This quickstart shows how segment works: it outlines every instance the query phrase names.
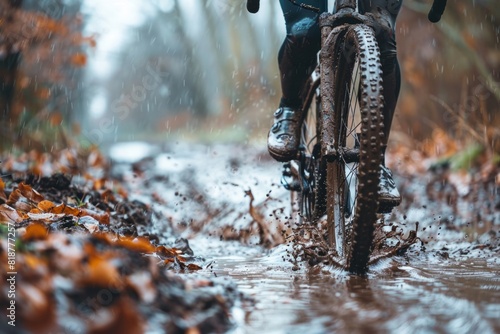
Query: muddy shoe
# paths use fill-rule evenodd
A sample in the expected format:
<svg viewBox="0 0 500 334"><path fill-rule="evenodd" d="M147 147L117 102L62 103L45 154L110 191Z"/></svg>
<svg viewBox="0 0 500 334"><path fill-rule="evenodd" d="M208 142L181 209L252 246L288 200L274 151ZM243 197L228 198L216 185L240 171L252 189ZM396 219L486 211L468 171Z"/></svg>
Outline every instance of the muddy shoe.
<svg viewBox="0 0 500 334"><path fill-rule="evenodd" d="M389 168L382 165L381 168L380 180L379 189L379 213L390 213L394 207L398 206L401 202L401 197L399 192L393 179L392 173Z"/></svg>
<svg viewBox="0 0 500 334"><path fill-rule="evenodd" d="M301 124L301 112L288 107L280 107L274 114L274 123L268 135L268 150L271 156L277 161L286 162L295 158L298 150Z"/></svg>

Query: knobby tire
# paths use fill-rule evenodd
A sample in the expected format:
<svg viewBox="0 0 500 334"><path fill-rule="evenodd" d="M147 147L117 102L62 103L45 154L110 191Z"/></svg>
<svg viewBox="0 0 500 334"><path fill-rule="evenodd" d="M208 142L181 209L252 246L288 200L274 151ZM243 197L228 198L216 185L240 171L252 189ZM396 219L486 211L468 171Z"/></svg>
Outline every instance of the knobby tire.
<svg viewBox="0 0 500 334"><path fill-rule="evenodd" d="M327 214L329 226L338 225L328 231L336 237L330 237L331 242L336 239L336 247L340 256L346 258L346 267L351 273L362 274L366 272L372 246L374 229L377 220L378 198L378 189L380 174L380 165L382 161L382 142L384 137L383 112L382 70L378 45L372 29L363 25L350 26L336 44L335 53L335 71L333 92L335 101L333 127L334 147L337 152L343 152L347 149L359 149L359 163L346 163L341 154L333 161L327 161Z"/></svg>

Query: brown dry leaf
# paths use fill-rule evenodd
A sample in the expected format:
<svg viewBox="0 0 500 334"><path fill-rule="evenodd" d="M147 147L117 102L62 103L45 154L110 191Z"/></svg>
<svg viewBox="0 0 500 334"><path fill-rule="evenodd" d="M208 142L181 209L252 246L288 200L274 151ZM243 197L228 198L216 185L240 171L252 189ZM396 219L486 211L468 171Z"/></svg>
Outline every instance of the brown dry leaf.
<svg viewBox="0 0 500 334"><path fill-rule="evenodd" d="M52 212L51 210L55 207L57 206L52 202L48 200L44 200L39 203L38 202L37 208L43 212ZM32 211L33 213L33 210Z"/></svg>
<svg viewBox="0 0 500 334"><path fill-rule="evenodd" d="M192 264L188 264L187 267L190 270L199 270L203 268L198 265L191 263Z"/></svg>
<svg viewBox="0 0 500 334"><path fill-rule="evenodd" d="M79 224L84 226L89 232L93 234L94 233L98 231L99 231L99 223L95 218L88 216L82 216L84 217L80 217L78 221Z"/></svg>
<svg viewBox="0 0 500 334"><path fill-rule="evenodd" d="M120 246L122 246L129 249L137 252L146 253L152 253L155 251L155 247L150 243L149 239L148 239L144 237L120 237L115 243Z"/></svg>
<svg viewBox="0 0 500 334"><path fill-rule="evenodd" d="M121 186L120 185L117 191L117 192L122 198L127 199L128 199L128 194L126 190Z"/></svg>
<svg viewBox="0 0 500 334"><path fill-rule="evenodd" d="M32 187L21 182L18 186L18 188L23 196L29 200L35 203L38 203L44 200L44 197L34 189Z"/></svg>
<svg viewBox="0 0 500 334"><path fill-rule="evenodd" d="M79 276L78 280L79 284L86 286L111 287L117 287L122 285L122 281L120 275L115 266L110 263L106 258L99 254L91 254L87 264L84 268L82 273L77 276Z"/></svg>
<svg viewBox="0 0 500 334"><path fill-rule="evenodd" d="M77 53L73 55L72 55L70 60L72 64L78 67L81 67L86 65L87 59L86 55L82 53Z"/></svg>
<svg viewBox="0 0 500 334"><path fill-rule="evenodd" d="M29 212L35 205L34 203L30 202L27 198L22 195L20 190L16 188L11 193L7 201L7 205L8 205L14 208L23 212Z"/></svg>
<svg viewBox="0 0 500 334"><path fill-rule="evenodd" d="M69 206L64 203L61 203L61 204L54 207L50 210L50 212L58 214L67 214L75 216L79 216L81 213L79 209Z"/></svg>
<svg viewBox="0 0 500 334"><path fill-rule="evenodd" d="M5 203L7 200L7 199L6 195L4 191L5 187L5 184L1 178L0 181L0 199L4 201Z"/></svg>
<svg viewBox="0 0 500 334"><path fill-rule="evenodd" d="M1 206L0 204L0 223L4 223L3 222L7 223L11 222L18 223L27 218L23 215L25 214L20 213L15 209L6 204L2 204Z"/></svg>
<svg viewBox="0 0 500 334"><path fill-rule="evenodd" d="M108 189L107 189L101 194L101 198L106 202L116 202L116 198L112 190Z"/></svg>
<svg viewBox="0 0 500 334"><path fill-rule="evenodd" d="M47 227L43 224L38 222L34 222L27 226L26 231L22 237L21 237L23 241L40 240L44 240L47 238L48 232Z"/></svg>
<svg viewBox="0 0 500 334"><path fill-rule="evenodd" d="M94 180L93 189L96 190L100 190L104 188L105 187L106 179L102 178L98 179L96 179Z"/></svg>
<svg viewBox="0 0 500 334"><path fill-rule="evenodd" d="M92 236L95 238L107 244L113 244L116 239L115 236L114 236L107 232L97 232Z"/></svg>
<svg viewBox="0 0 500 334"><path fill-rule="evenodd" d="M97 220L100 224L109 225L110 223L110 217L108 213L98 213L94 211L87 209L83 209L83 208L79 210L81 212L76 216L89 216Z"/></svg>
<svg viewBox="0 0 500 334"><path fill-rule="evenodd" d="M161 245L161 246L156 247L156 252L159 254L164 256L175 257L177 256L177 253L175 249L164 247L166 246Z"/></svg>

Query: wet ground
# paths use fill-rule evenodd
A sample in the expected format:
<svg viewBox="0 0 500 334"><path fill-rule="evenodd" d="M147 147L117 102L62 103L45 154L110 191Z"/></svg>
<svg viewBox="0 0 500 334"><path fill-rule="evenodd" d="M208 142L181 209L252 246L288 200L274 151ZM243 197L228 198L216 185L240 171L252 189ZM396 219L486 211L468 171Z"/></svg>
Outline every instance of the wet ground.
<svg viewBox="0 0 500 334"><path fill-rule="evenodd" d="M404 256L389 258L372 267L366 279L350 276L338 268L310 267L302 263L298 271L292 270L293 265L290 261L290 245L285 244L282 234L290 220L289 194L279 185L280 165L270 160L265 152L257 148L232 146L186 146L178 144L165 148L139 144L132 150L130 145L114 146L110 152L115 161L111 173L128 185L132 198L151 204L154 212L152 231L166 242L180 236L187 238L204 269L199 272L203 277L228 277L248 299L238 307L233 308L232 316L234 323L231 333L352 333L378 332L407 333L500 333L500 263L498 190L493 183L469 182L462 176L454 176L443 170L410 175L407 168L393 168L404 199L400 208L386 217L384 223L389 230L394 225L403 235L419 225L418 234L422 241L412 245ZM131 156L129 152L142 152L143 156Z"/></svg>

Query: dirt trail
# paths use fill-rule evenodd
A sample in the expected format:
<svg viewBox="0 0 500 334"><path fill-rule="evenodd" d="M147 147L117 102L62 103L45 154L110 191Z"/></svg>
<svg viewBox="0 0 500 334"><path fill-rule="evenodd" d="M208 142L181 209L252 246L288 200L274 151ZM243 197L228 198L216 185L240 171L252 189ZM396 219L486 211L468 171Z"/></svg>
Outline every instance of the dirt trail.
<svg viewBox="0 0 500 334"><path fill-rule="evenodd" d="M413 322L411 315L401 316L398 308L420 313L427 306L423 302L411 307L412 296L424 293L418 286L425 281L429 290L443 285L444 296L426 292L427 296L444 306L454 302L448 296L458 285L465 295L455 300L476 308L471 314L458 318L479 317L473 329L498 330L500 326L493 315L498 308L498 279L490 274L498 270L500 211L498 205L500 194L494 182L471 182L446 170L437 170L416 174L392 164L403 199L402 205L384 220L382 230L395 236L385 243L395 243L417 227L419 242L409 247L405 257L392 257L372 267L367 281L357 281L334 267L303 261L292 262L292 247L284 237L294 224L290 210L290 195L279 183L281 167L260 148L231 145L210 146L178 144L164 148L143 144L119 144L110 149L111 165L99 160L104 157L88 155L83 168L75 155L61 155L53 162L45 161L45 178L34 178L27 173L34 168L28 156L24 161L3 160L4 182L0 192L2 221L14 221L21 242L16 257L18 267L19 303L30 306L18 311L18 320L28 332L77 332L150 331L166 329L170 332L224 332L231 328L236 331L255 332L272 327L272 331L299 332L310 325L314 332L336 331L345 332L373 329L394 331L398 322ZM410 294L399 303L393 300L393 280L403 283ZM69 174L66 161L73 162L74 176L53 175L56 164ZM490 295L477 299L478 291L466 284L480 284L492 290ZM428 321L421 329L438 330L431 323L441 318L430 314ZM327 301L314 297L318 288L332 296ZM354 313L362 327L352 327L348 320ZM450 319L457 316L458 308L439 317ZM452 275L473 280L450 283ZM337 311L328 313L322 306L326 303ZM345 309L343 302L354 303L353 310ZM395 304L390 309L379 305L387 302ZM2 295L1 304L5 306L9 301ZM15 209L16 217L5 205ZM33 291L42 297L34 300ZM2 332L11 329L2 325ZM3 251L9 246L2 242Z"/></svg>

